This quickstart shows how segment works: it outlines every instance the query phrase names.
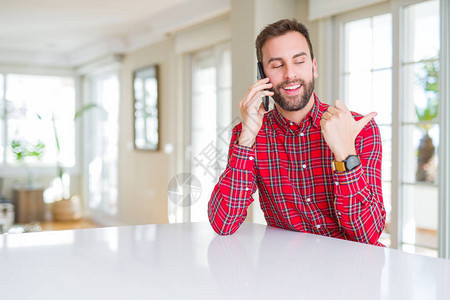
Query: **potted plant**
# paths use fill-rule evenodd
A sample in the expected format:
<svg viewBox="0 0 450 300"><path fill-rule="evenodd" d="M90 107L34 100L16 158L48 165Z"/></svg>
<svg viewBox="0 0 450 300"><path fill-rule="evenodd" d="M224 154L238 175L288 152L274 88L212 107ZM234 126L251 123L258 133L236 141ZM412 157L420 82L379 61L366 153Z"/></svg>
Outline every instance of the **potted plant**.
<svg viewBox="0 0 450 300"><path fill-rule="evenodd" d="M423 135L419 144L417 156L417 162L416 181L427 182L434 182L435 169L434 164L435 148L433 141L429 134L429 131L432 125L431 121L435 120L438 116L438 71L437 66L438 62L428 62L424 64L425 75L420 79L426 93L426 105L422 108L416 107L416 115L420 123L419 124L423 131Z"/></svg>

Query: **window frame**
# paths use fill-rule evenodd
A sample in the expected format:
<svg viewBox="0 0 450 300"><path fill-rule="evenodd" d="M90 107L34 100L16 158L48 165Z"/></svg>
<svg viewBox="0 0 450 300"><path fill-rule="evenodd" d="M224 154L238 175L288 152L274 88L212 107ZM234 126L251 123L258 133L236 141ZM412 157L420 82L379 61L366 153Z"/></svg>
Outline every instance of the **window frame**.
<svg viewBox="0 0 450 300"><path fill-rule="evenodd" d="M222 100L220 95L222 91L229 89L231 94L232 85L228 86L224 86L223 79L224 75L222 71L225 66L224 66L220 56L223 51L229 51L231 55L231 46L229 42L224 42L212 46L205 49L193 52L190 55L191 84L190 103L191 108L190 110L191 114L189 115L191 125L190 138L191 142L190 147L192 150L192 130L193 126L192 111L192 104L195 92L194 85L194 73L197 67L196 63L199 58L208 56L214 59L214 66L216 70L215 86L216 104L216 117L215 115L216 122L215 126L217 131L223 130L220 123L221 123L222 112L219 111L219 104ZM194 173L194 162L193 164L194 157L191 150L189 165L190 163L189 173ZM189 221L200 221L198 220L193 220L193 216L192 207L189 207ZM216 148L218 148L218 137L216 132L215 140L213 142ZM216 170L214 175L218 178L223 170ZM203 192L207 196L211 191L204 189ZM230 113L232 102L230 97L230 99ZM230 59L230 68L232 68L231 63ZM217 158L217 152L216 154L216 160ZM228 151L228 147L226 151Z"/></svg>
<svg viewBox="0 0 450 300"><path fill-rule="evenodd" d="M194 67L196 58L204 56L213 56L216 70L216 78L215 82L216 86L216 97L217 104L220 100L219 92L229 88L232 91L232 82L230 87L222 85L221 75L223 76L220 71L223 67L220 63L220 55L222 51L231 51L231 46L230 41L226 40L216 44L206 46L199 49L191 49L192 51L184 54L182 58L184 69L184 83L185 101L183 101L184 109L183 115L184 123L183 134L184 138L183 142L184 148L183 155L185 159L182 165L182 173L191 173L194 163L193 164L192 144L193 140L192 137L193 117L192 117L194 85ZM192 220L192 208L177 206L169 200L169 222L188 222ZM216 110L216 121L219 122L217 117L220 113ZM230 61L230 66L232 69L232 62ZM219 176L221 172L217 172L217 176ZM207 193L204 189L201 193ZM219 124L216 125L220 128Z"/></svg>
<svg viewBox="0 0 450 300"><path fill-rule="evenodd" d="M448 183L450 180L450 138L447 136L450 131L450 105L447 100L450 99L450 40L449 36L450 20L450 5L449 1L444 1L440 0L440 59L440 92L439 96L440 114L439 126L440 130L440 140L439 159L441 167L439 171L439 213L438 226L439 230L438 235L438 252L440 257L450 259L450 186Z"/></svg>

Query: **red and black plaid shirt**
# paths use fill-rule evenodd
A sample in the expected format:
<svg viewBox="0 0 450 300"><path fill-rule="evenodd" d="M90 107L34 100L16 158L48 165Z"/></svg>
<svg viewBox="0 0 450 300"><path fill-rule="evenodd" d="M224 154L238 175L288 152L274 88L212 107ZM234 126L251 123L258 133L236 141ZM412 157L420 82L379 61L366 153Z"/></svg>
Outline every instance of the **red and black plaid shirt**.
<svg viewBox="0 0 450 300"><path fill-rule="evenodd" d="M362 164L350 172L333 172L331 165L334 156L321 134L320 119L329 106L324 104L315 96L314 106L299 126L285 118L275 109L265 115L262 127L257 136L253 148L238 145L242 124L238 124L233 130L230 146L227 166L215 187L208 205L208 214L211 225L217 233L225 235L234 233L246 218L248 207L253 200L252 195L258 187L261 207L268 225L296 231L306 232L371 244L381 245L378 240L385 223L385 211L382 197L381 180L381 140L379 130L374 120L370 121L357 137L355 143L357 152ZM361 116L353 114L357 121Z"/></svg>

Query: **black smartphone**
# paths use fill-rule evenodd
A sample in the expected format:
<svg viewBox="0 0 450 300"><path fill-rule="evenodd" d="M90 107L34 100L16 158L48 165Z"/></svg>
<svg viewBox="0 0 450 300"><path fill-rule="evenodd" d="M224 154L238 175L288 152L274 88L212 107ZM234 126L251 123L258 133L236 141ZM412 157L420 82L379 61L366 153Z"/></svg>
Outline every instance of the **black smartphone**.
<svg viewBox="0 0 450 300"><path fill-rule="evenodd" d="M258 72L258 79L262 79L267 77L265 75L264 72L263 67L261 62L257 62ZM263 105L265 109L265 111L268 111L269 109L269 96L264 96L263 99Z"/></svg>

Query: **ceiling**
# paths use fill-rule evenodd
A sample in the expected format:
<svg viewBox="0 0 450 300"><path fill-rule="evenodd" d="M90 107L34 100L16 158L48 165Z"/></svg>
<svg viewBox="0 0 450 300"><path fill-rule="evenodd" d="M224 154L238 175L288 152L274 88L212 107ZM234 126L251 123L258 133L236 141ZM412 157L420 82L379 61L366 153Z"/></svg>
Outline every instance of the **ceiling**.
<svg viewBox="0 0 450 300"><path fill-rule="evenodd" d="M209 19L229 11L230 7L230 0L62 0L0 0L0 63L7 64L31 64L61 66L77 66L107 53L126 53L158 41L170 33Z"/></svg>

